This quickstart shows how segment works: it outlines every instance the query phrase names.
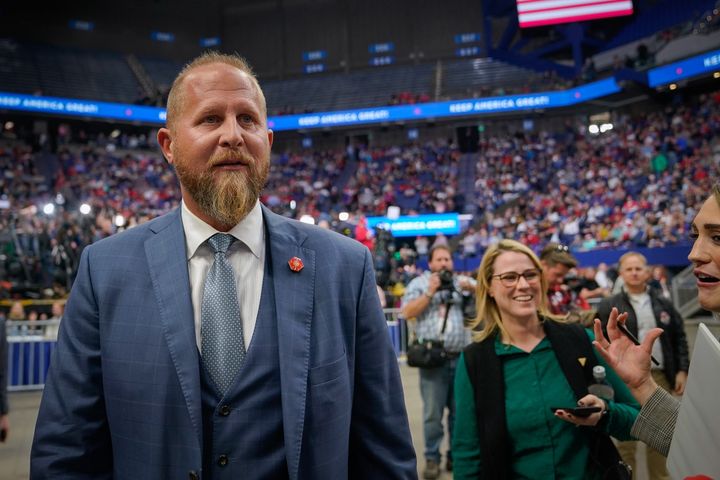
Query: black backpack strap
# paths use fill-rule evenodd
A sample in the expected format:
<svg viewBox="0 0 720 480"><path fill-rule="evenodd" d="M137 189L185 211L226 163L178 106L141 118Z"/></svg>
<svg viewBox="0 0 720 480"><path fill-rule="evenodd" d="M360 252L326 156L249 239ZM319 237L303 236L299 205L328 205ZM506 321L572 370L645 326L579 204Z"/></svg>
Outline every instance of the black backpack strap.
<svg viewBox="0 0 720 480"><path fill-rule="evenodd" d="M558 323L547 319L544 324L546 334L552 346L564 374L574 392L577 400L588 394L588 385L594 382L592 371L593 367L598 364L592 345L583 326L578 324ZM600 472L603 479L623 480L631 478L620 455L609 436L597 428L593 428L590 432L591 437L590 448L590 463Z"/></svg>
<svg viewBox="0 0 720 480"><path fill-rule="evenodd" d="M511 446L507 429L504 393L504 379L501 361L495 353L495 334L480 343L473 343L465 349L464 356L469 378L473 387L475 402L475 411L482 451L483 471L483 478L502 480L510 479L510 453Z"/></svg>
<svg viewBox="0 0 720 480"><path fill-rule="evenodd" d="M578 324L560 323L545 319L544 326L545 332L552 346L561 368L577 399L584 397L588 392L587 386L594 382L592 370L598 363L591 343L582 325Z"/></svg>

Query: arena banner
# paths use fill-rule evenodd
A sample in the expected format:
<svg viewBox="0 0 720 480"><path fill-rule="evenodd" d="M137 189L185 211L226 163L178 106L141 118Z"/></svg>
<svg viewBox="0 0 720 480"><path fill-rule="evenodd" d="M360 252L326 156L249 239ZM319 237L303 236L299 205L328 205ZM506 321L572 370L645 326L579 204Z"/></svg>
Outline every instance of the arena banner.
<svg viewBox="0 0 720 480"><path fill-rule="evenodd" d="M612 77L567 90L469 99L442 102L336 111L297 115L274 116L268 117L268 126L275 131L303 130L358 125L383 124L402 121L435 120L466 116L470 117L488 114L565 107L613 94L622 90ZM0 109L40 113L161 125L165 123L166 113L163 108L116 103L91 101L0 92Z"/></svg>
<svg viewBox="0 0 720 480"><path fill-rule="evenodd" d="M665 65L651 69L647 72L648 84L651 88L667 84L683 79L698 75L720 71L720 50L716 50Z"/></svg>
<svg viewBox="0 0 720 480"><path fill-rule="evenodd" d="M434 236L440 233L447 235L455 235L460 233L460 221L458 213L449 213L445 214L428 214L412 216L401 216L396 219L390 219L387 217L367 217L367 221L368 227L372 229L377 227L391 232L394 237L425 236Z"/></svg>
<svg viewBox="0 0 720 480"><path fill-rule="evenodd" d="M275 131L326 128L344 126L391 123L399 121L435 120L456 117L563 107L569 106L616 93L622 90L612 77L567 90L459 100L408 105L325 112L299 115L274 116L268 119L269 127Z"/></svg>
<svg viewBox="0 0 720 480"><path fill-rule="evenodd" d="M0 109L14 110L47 114L63 115L96 119L120 120L156 124L165 124L166 112L164 108L125 104L43 96L26 95L4 92L0 92Z"/></svg>

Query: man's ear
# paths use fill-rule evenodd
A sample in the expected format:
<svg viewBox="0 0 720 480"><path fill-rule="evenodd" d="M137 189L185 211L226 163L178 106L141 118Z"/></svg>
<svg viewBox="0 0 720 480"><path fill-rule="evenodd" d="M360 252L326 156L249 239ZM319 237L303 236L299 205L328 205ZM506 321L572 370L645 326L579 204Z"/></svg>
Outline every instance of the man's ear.
<svg viewBox="0 0 720 480"><path fill-rule="evenodd" d="M172 134L168 128L163 127L158 130L157 136L157 140L163 154L165 158L169 164L173 164L174 161L171 147L172 143Z"/></svg>
<svg viewBox="0 0 720 480"><path fill-rule="evenodd" d="M274 132L270 129L268 129L267 132L268 136L269 146L272 147L273 143L274 136Z"/></svg>

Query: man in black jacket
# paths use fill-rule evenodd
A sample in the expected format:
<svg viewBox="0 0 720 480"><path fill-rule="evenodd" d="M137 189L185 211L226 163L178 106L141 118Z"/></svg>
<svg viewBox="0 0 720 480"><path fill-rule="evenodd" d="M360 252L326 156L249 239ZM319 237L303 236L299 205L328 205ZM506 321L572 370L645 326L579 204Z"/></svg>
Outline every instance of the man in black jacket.
<svg viewBox="0 0 720 480"><path fill-rule="evenodd" d="M656 382L670 392L681 395L685 387L689 362L688 346L682 318L673 305L656 290L647 286L650 275L646 259L642 254L635 252L628 252L619 259L619 273L624 282L623 291L602 301L598 308L597 316L602 322L606 326L612 308L616 307L621 312L628 312L626 327L642 342L649 330L656 327L662 328L664 332L659 341L654 343L652 353L653 357L659 360L660 365L653 365L652 375ZM665 465L665 458L653 449L647 448L647 462L649 477L655 479L669 478ZM637 442L621 442L618 448L626 462L636 471L634 460Z"/></svg>

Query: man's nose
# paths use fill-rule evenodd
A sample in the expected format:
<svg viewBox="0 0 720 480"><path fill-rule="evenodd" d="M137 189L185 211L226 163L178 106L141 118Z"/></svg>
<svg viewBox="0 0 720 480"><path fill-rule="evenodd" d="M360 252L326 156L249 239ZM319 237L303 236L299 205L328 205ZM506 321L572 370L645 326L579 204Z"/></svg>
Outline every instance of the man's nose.
<svg viewBox="0 0 720 480"><path fill-rule="evenodd" d="M243 132L242 128L234 117L227 119L224 123L221 131L220 144L222 146L232 148L242 145L244 143L243 136Z"/></svg>

